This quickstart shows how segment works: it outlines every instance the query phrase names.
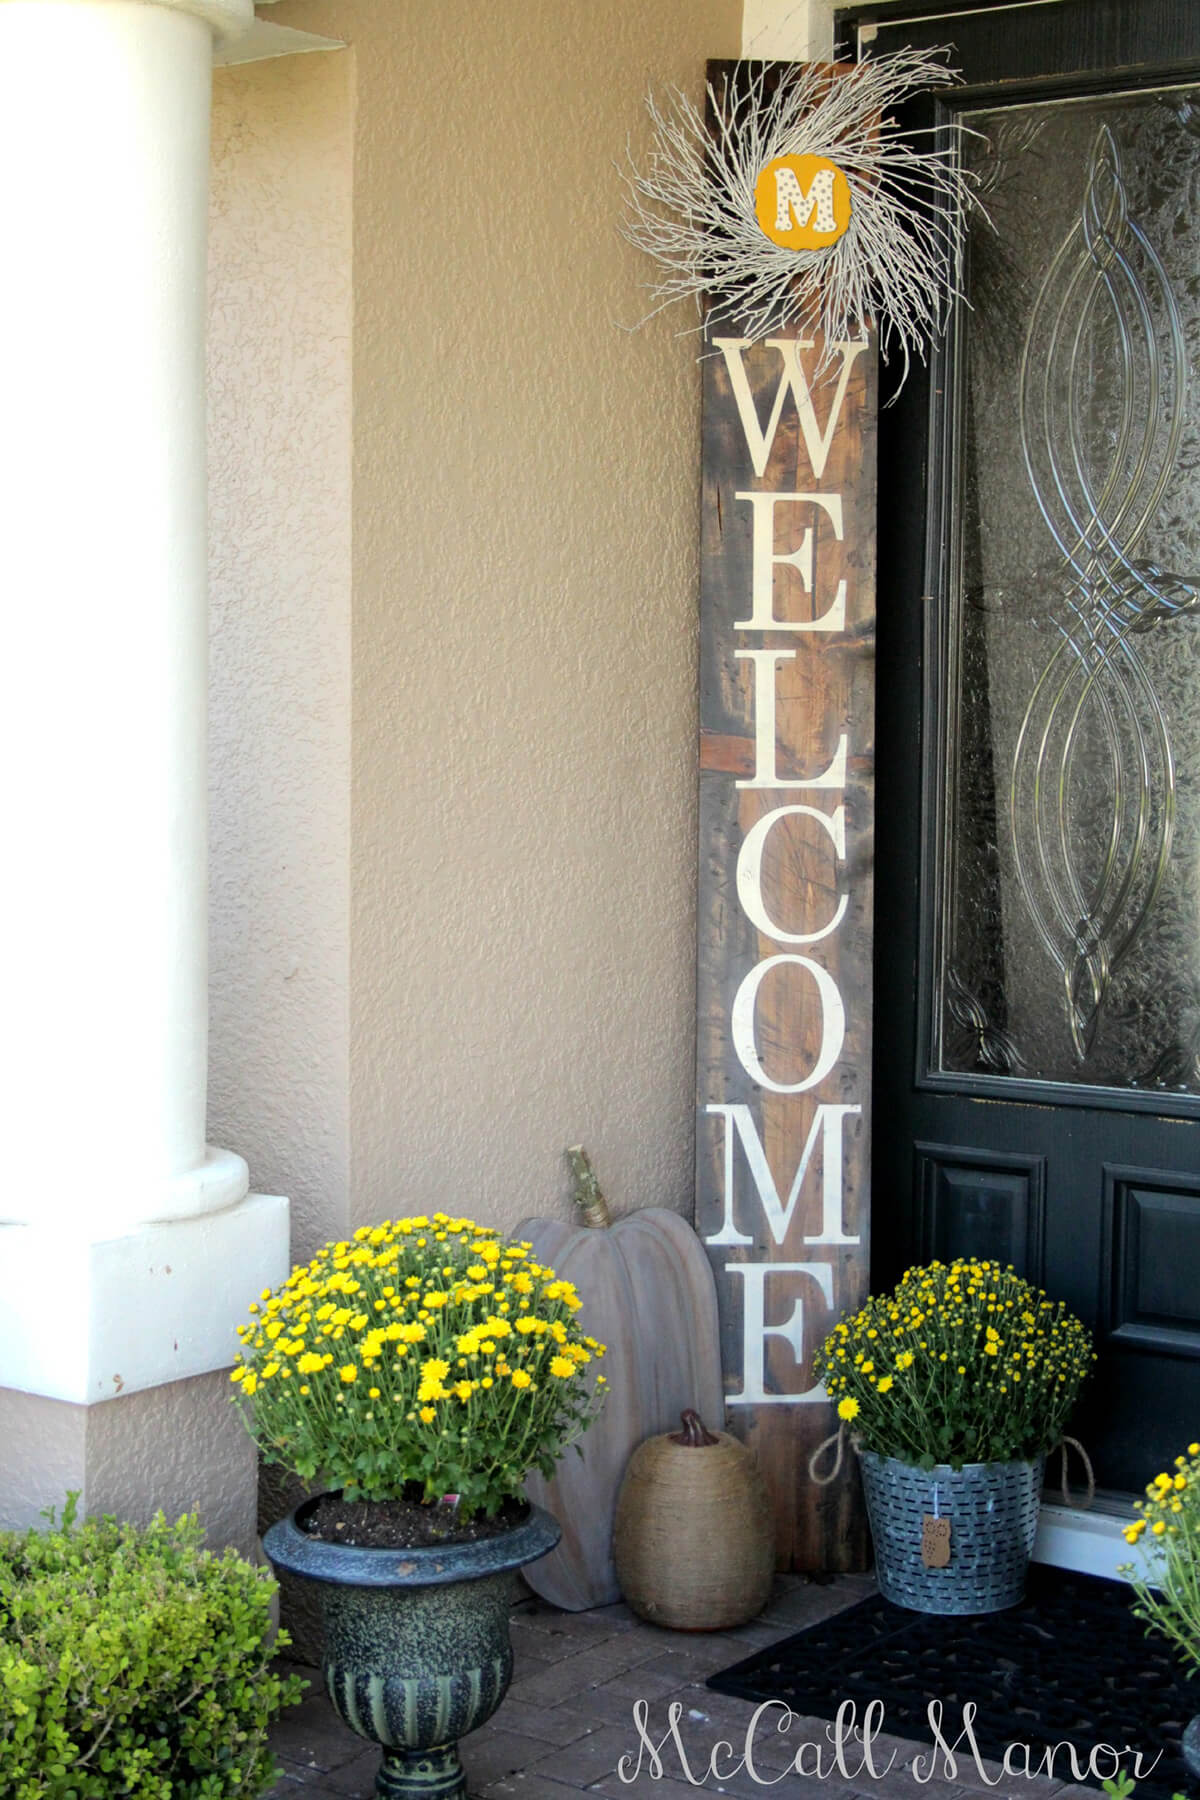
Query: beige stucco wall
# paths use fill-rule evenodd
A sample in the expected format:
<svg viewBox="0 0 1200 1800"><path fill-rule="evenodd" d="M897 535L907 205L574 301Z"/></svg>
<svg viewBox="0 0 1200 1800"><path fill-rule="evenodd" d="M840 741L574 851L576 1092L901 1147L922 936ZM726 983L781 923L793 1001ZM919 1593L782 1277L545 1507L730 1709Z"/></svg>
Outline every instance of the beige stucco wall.
<svg viewBox="0 0 1200 1800"><path fill-rule="evenodd" d="M255 1509L257 1462L253 1445L236 1410L228 1404L229 1383L224 1370L86 1406L0 1388L0 1442L6 1449L0 1468L0 1518L7 1527L39 1526L48 1507L60 1514L68 1491L78 1493L81 1513L115 1515L145 1524L160 1508L171 1520L195 1509L214 1548L231 1544L246 1555L256 1552Z"/></svg>
<svg viewBox="0 0 1200 1800"><path fill-rule="evenodd" d="M270 19L347 41L351 49L218 74L213 225L213 894L212 1135L248 1155L255 1185L294 1196L297 1254L352 1221L445 1205L503 1225L566 1204L565 1144L587 1142L616 1207L691 1204L692 1175L698 346L671 319L634 334L646 271L617 233L620 198L613 163L642 132L645 88L676 82L701 95L704 57L738 53L741 0L607 0L409 7L392 0L283 0ZM347 401L352 288L353 432ZM352 132L353 262L348 247Z"/></svg>
<svg viewBox="0 0 1200 1800"><path fill-rule="evenodd" d="M209 355L211 604L211 905L210 1137L246 1155L256 1189L291 1196L294 1252L303 1256L347 1224L349 1187L350 541L352 58L341 54L295 57L216 72L214 83Z"/></svg>
<svg viewBox="0 0 1200 1800"><path fill-rule="evenodd" d="M612 165L641 127L646 84L682 83L699 96L705 55L737 54L741 0L558 0L409 7L392 0L284 0L271 19L351 41L356 65L351 1101L352 1189L355 1219L442 1205L502 1224L567 1203L563 1145L585 1140L618 1207L690 1204L692 1182L695 649L699 381L695 342L673 336L680 319L631 335L646 272L616 232L620 196Z"/></svg>

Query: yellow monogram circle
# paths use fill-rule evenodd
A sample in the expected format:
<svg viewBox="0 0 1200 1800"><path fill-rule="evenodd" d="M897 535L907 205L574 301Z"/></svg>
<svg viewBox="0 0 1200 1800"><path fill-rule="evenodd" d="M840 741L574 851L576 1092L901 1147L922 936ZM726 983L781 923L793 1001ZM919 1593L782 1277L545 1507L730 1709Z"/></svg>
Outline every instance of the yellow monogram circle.
<svg viewBox="0 0 1200 1800"><path fill-rule="evenodd" d="M807 154L775 158L760 171L755 184L756 219L765 236L782 247L795 250L815 250L827 247L841 238L849 224L852 210L849 184L843 171L828 158Z"/></svg>

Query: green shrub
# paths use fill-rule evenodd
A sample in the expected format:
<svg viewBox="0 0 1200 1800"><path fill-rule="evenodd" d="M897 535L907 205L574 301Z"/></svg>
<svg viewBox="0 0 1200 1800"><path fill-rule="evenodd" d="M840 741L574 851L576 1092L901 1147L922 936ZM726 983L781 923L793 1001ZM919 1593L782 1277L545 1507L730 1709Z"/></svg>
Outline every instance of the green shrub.
<svg viewBox="0 0 1200 1800"><path fill-rule="evenodd" d="M104 1517L75 1526L72 1495L59 1528L0 1534L0 1791L7 1800L219 1800L260 1795L278 1776L265 1742L269 1725L282 1706L298 1701L303 1685L296 1677L282 1678L270 1668L274 1647L287 1645L285 1633L271 1643L272 1578L229 1550L219 1557L203 1549L201 1527L193 1514L170 1526L161 1514L145 1529Z"/></svg>

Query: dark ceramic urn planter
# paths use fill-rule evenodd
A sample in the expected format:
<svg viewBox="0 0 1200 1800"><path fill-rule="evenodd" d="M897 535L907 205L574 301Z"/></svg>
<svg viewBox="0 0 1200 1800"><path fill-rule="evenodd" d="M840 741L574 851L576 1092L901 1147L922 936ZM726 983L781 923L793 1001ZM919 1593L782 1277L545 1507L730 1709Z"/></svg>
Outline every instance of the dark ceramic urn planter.
<svg viewBox="0 0 1200 1800"><path fill-rule="evenodd" d="M1183 1739L1183 1752L1186 1765L1193 1777L1200 1781L1200 1715L1197 1715L1186 1728Z"/></svg>
<svg viewBox="0 0 1200 1800"><path fill-rule="evenodd" d="M457 1740L483 1724L501 1704L513 1674L508 1617L518 1568L548 1553L559 1541L561 1528L542 1508L530 1507L529 1517L506 1533L473 1542L403 1550L358 1548L320 1541L301 1528L315 1501L309 1501L267 1531L262 1544L272 1565L318 1584L325 1636L323 1672L333 1707L351 1729L384 1749L375 1792L389 1800L467 1800Z"/></svg>

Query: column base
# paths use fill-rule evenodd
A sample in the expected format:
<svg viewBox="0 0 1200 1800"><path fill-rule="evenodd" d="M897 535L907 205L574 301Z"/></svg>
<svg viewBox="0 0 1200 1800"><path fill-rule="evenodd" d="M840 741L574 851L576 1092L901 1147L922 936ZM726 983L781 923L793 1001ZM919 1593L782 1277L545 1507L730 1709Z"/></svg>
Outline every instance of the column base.
<svg viewBox="0 0 1200 1800"><path fill-rule="evenodd" d="M231 1545L252 1559L256 1554L257 1457L254 1445L230 1400L229 1378L223 1370L93 1406L79 1405L0 1388L0 1440L6 1447L0 1462L0 1528L45 1527L44 1511L52 1506L60 1517L67 1492L79 1492L79 1513L110 1514L144 1524L160 1508L170 1520L196 1510L213 1549Z"/></svg>
<svg viewBox="0 0 1200 1800"><path fill-rule="evenodd" d="M237 1348L236 1327L263 1288L279 1284L289 1271L288 1200L278 1196L250 1195L219 1213L141 1226L92 1243L72 1244L61 1230L41 1225L0 1225L0 1387L84 1407L231 1367Z"/></svg>

